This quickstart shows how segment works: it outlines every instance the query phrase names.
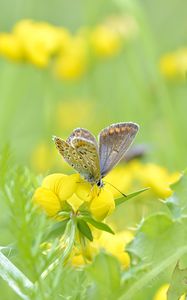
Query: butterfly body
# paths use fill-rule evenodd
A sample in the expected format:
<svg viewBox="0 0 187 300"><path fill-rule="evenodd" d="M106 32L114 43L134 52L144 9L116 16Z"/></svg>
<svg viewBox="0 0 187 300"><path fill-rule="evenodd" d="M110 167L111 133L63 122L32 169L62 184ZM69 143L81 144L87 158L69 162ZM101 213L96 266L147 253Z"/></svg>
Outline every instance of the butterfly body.
<svg viewBox="0 0 187 300"><path fill-rule="evenodd" d="M78 128L73 131L66 141L58 137L53 137L53 139L59 152L63 157L65 161L75 169L84 179L92 184L96 184L98 187L102 187L103 183L102 179L116 166L123 157L125 153L128 149L134 139L139 128L137 124L130 122L121 123L113 124L103 129L100 133L98 138L100 142L97 142L96 138L87 130L82 128Z"/></svg>

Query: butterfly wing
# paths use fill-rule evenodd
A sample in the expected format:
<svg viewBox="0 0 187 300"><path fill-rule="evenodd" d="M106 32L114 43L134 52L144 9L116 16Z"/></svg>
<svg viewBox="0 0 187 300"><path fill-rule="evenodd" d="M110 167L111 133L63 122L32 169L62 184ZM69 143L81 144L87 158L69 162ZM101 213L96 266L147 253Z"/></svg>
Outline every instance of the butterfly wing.
<svg viewBox="0 0 187 300"><path fill-rule="evenodd" d="M58 137L53 137L56 147L66 162L71 166L83 176L87 176L88 171L87 170L85 167L83 159L81 155L79 155L75 148L74 148L68 143L62 139Z"/></svg>
<svg viewBox="0 0 187 300"><path fill-rule="evenodd" d="M69 137L68 136L67 142L71 144L72 139L77 138L83 138L87 140L92 141L94 143L96 147L98 147L96 139L87 129L81 128L76 128L76 130L75 128Z"/></svg>
<svg viewBox="0 0 187 300"><path fill-rule="evenodd" d="M110 126L102 130L99 135L99 152L100 162L101 176L104 177L113 167L117 165L122 158L134 139L138 131L139 127L137 124L130 122L126 123L121 123L113 124Z"/></svg>
<svg viewBox="0 0 187 300"><path fill-rule="evenodd" d="M71 140L71 145L75 148L79 155L81 155L83 158L85 166L89 172L89 179L92 180L93 182L97 182L100 178L101 177L100 168L99 157L97 143L96 145L93 141L80 137L76 138L76 137ZM87 179L88 181L88 178L86 178Z"/></svg>
<svg viewBox="0 0 187 300"><path fill-rule="evenodd" d="M59 152L63 157L66 162L70 165L77 171L87 180L91 182L96 182L100 177L100 170L98 150L97 143L95 137L88 131L83 129L75 129L67 140L67 141L62 140L61 138L55 137L53 139ZM82 136L88 137L88 139L83 137Z"/></svg>
<svg viewBox="0 0 187 300"><path fill-rule="evenodd" d="M81 128L76 128L69 137L68 136L67 142L71 144L83 158L84 160L85 165L89 171L89 178L92 178L93 181L97 181L99 180L101 176L100 171L100 167L98 149L98 145L95 137L87 129Z"/></svg>

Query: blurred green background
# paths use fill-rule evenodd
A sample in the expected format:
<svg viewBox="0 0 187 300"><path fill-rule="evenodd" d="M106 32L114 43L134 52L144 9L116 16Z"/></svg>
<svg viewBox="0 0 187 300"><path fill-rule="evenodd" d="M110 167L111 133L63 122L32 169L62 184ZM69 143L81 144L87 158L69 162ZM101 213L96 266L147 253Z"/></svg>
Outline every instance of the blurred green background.
<svg viewBox="0 0 187 300"><path fill-rule="evenodd" d="M120 54L114 57L102 60L96 63L94 67L78 80L70 81L56 81L48 71L38 69L34 66L22 63L16 63L0 58L0 124L2 145L6 142L10 143L18 160L29 164L32 152L42 140L51 143L51 134L58 134L66 137L75 126L84 126L96 133L103 127L113 122L124 121L133 121L140 124L141 129L136 142L151 144L150 159L156 161L173 170L186 168L186 145L187 141L186 130L186 103L187 89L185 81L170 81L162 77L158 67L160 56L169 51L173 51L187 43L187 27L185 13L187 6L186 1L159 1L155 2L149 1L56 1L1 1L0 28L2 32L9 32L19 19L29 18L39 21L46 21L55 25L67 27L70 31L75 32L82 26L95 26L100 23L108 16L123 13L134 17L138 25L139 34L136 38L126 44ZM73 122L71 128L59 128L57 124L55 108L57 104L69 103L73 102L66 118L74 119L76 115L81 114L84 104L74 110L73 104L76 99L93 102L93 106L86 118Z"/></svg>

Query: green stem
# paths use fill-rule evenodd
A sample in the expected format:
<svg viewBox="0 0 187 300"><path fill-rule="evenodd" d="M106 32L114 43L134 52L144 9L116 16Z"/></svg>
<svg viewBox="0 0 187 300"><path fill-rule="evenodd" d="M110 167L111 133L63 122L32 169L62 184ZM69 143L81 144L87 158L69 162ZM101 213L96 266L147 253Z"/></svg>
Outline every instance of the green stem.
<svg viewBox="0 0 187 300"><path fill-rule="evenodd" d="M72 251L72 249L74 245L76 229L76 219L73 217L72 217L67 224L66 229L64 235L64 240L66 245L67 243L67 246L63 252L62 256L56 259L53 263L49 265L45 271L44 270L40 277L41 279L45 279L59 264L62 265L63 265L66 260L70 255Z"/></svg>
<svg viewBox="0 0 187 300"><path fill-rule="evenodd" d="M79 237L80 241L81 248L82 250L82 254L85 265L87 264L86 251L86 241L84 236L80 233Z"/></svg>

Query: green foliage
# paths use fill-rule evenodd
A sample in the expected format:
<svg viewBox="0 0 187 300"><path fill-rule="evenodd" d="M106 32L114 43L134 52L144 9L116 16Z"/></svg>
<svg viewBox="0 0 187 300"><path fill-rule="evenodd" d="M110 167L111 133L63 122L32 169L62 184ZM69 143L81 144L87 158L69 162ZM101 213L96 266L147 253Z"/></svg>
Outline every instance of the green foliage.
<svg viewBox="0 0 187 300"><path fill-rule="evenodd" d="M167 213L161 212L151 215L142 221L138 229L134 240L128 245L127 250L131 256L134 272L130 269L124 277L124 285L123 294L120 299L138 299L137 295L141 289L145 288L149 284L159 281L159 276L161 276L167 271L171 277L171 267L174 266L181 256L187 253L186 237L187 233L187 220L185 216L176 219L172 212L175 205L179 206L179 202L183 200L186 196L186 189L183 188L187 185L187 176L183 174L183 176L176 186L176 191L171 198L166 201L163 205L168 207L168 200L173 203L171 211L169 206ZM135 268L141 263L141 268Z"/></svg>
<svg viewBox="0 0 187 300"><path fill-rule="evenodd" d="M179 265L179 261L176 266L172 275L172 276L169 289L167 295L168 293L168 300L178 300L180 296L187 292L187 268L183 269L180 269Z"/></svg>
<svg viewBox="0 0 187 300"><path fill-rule="evenodd" d="M91 277L92 283L87 292L87 299L100 299L107 300L118 299L119 295L120 295L121 285L121 278L120 280L121 274L120 267L119 263L115 258L110 255L101 252L95 259L91 266L87 267L87 271L90 277Z"/></svg>
<svg viewBox="0 0 187 300"><path fill-rule="evenodd" d="M92 233L87 223L82 219L78 219L77 225L80 232L91 241L93 241L93 238Z"/></svg>
<svg viewBox="0 0 187 300"><path fill-rule="evenodd" d="M113 230L109 227L106 223L100 222L89 216L86 215L84 216L84 215L80 217L85 221L89 223L96 228L100 230L108 232L112 234L114 234Z"/></svg>

